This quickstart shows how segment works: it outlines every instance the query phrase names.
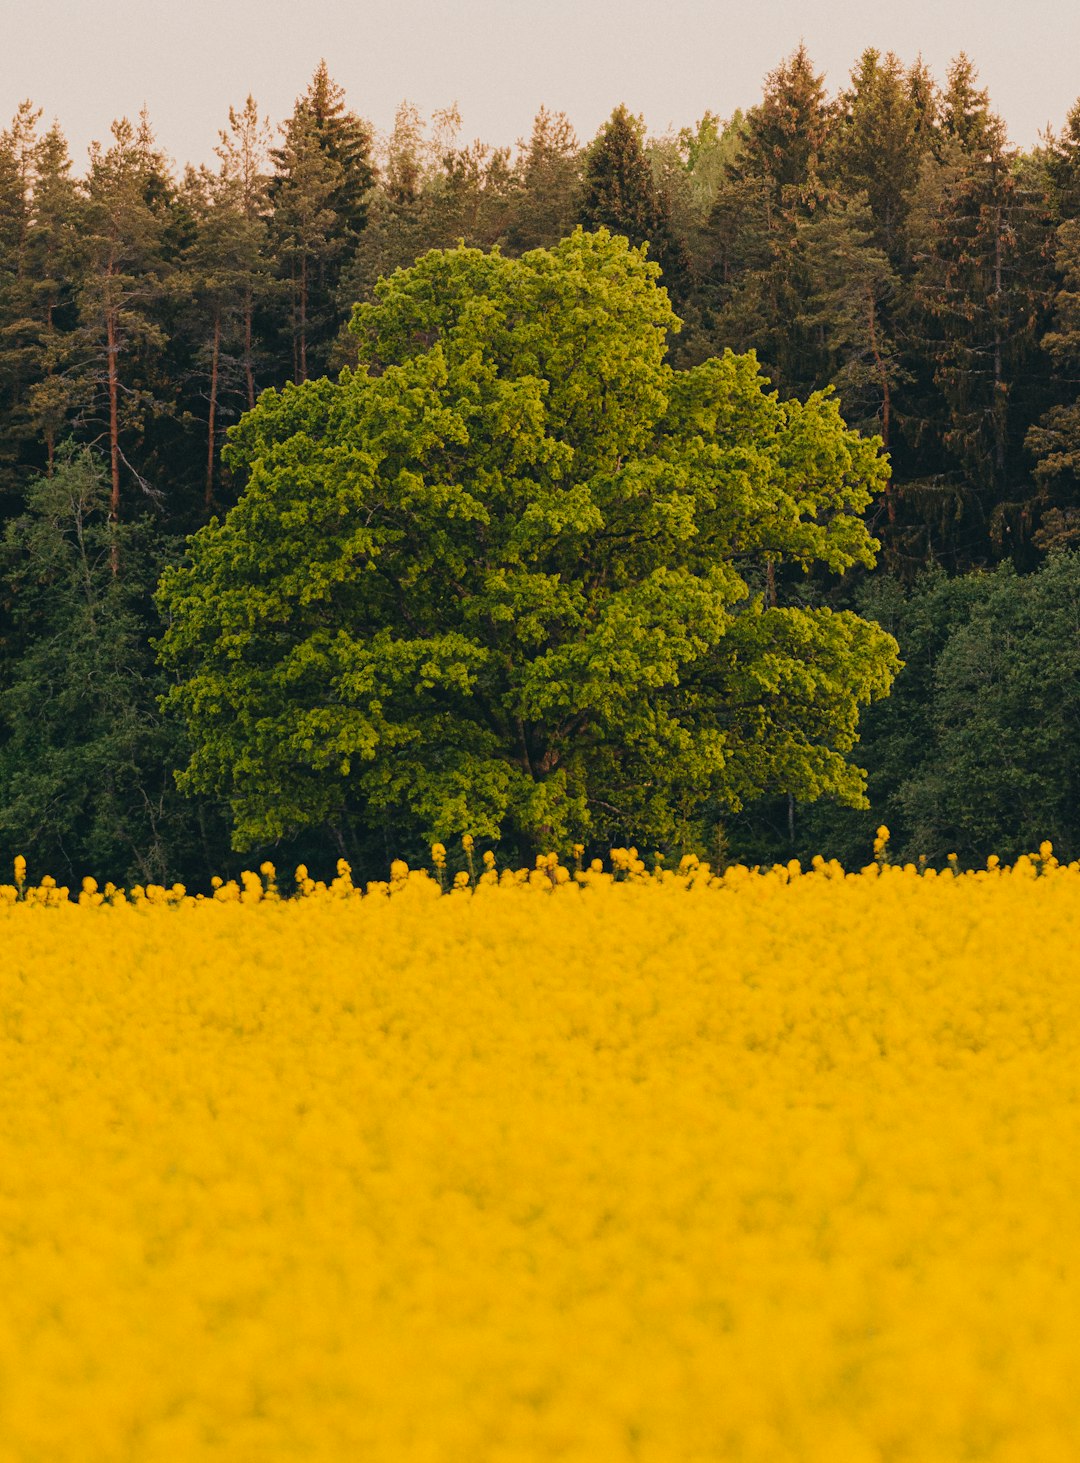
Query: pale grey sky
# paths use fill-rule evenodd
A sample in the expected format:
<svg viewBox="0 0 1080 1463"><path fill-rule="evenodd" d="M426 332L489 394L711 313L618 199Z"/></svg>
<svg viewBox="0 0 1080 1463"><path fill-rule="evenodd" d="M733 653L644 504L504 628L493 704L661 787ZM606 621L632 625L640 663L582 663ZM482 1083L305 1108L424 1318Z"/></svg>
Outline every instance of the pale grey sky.
<svg viewBox="0 0 1080 1463"><path fill-rule="evenodd" d="M90 140L106 136L112 118L148 107L161 147L179 163L208 161L229 107L252 93L276 126L288 113L322 55L355 109L385 132L403 97L427 111L458 102L467 136L502 145L527 134L539 105L567 112L584 142L621 100L643 115L653 133L693 123L707 108L726 115L759 99L762 78L803 39L832 92L845 82L856 57L868 45L894 50L907 62L921 52L940 80L957 50L971 54L1015 143L1028 147L1049 122L1057 129L1080 92L1080 4L1071 0L665 0L260 0L0 0L0 118L4 123L27 96L62 124L81 173Z"/></svg>

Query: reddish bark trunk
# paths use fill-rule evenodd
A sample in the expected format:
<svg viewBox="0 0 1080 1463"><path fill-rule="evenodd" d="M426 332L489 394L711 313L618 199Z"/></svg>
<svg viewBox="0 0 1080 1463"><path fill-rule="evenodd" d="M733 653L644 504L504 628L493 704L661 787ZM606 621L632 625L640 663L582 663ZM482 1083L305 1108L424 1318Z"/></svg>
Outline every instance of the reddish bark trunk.
<svg viewBox="0 0 1080 1463"><path fill-rule="evenodd" d="M869 339L871 350L878 372L883 397L882 410L882 436L884 445L887 451L889 444L891 409L891 392L887 369L885 365L878 346L876 322L876 312L872 293L867 291ZM887 515L890 525L894 526L896 519L895 503L891 491L891 481L886 479L885 492Z"/></svg>
<svg viewBox="0 0 1080 1463"><path fill-rule="evenodd" d="M304 382L307 378L307 343L306 339L307 317L307 262L306 256L301 259L301 271L299 305L300 313L300 335L299 340L300 358L299 381Z"/></svg>
<svg viewBox="0 0 1080 1463"><path fill-rule="evenodd" d="M253 304L250 290L246 296L244 321L245 331L245 368L248 409L252 409L255 404L255 393L252 354L253 314Z"/></svg>
<svg viewBox="0 0 1080 1463"><path fill-rule="evenodd" d="M119 573L119 546L115 530L119 523L120 509L120 463L118 409L118 395L119 389L117 356L118 352L115 311L110 304L106 309L107 380L108 384L111 486L109 518L114 530L110 553L111 567L114 575Z"/></svg>
<svg viewBox="0 0 1080 1463"><path fill-rule="evenodd" d="M221 327L220 322L220 312L215 315L212 349L208 427L208 449L205 494L205 507L208 515L212 509L213 497L215 455L216 407L218 384Z"/></svg>

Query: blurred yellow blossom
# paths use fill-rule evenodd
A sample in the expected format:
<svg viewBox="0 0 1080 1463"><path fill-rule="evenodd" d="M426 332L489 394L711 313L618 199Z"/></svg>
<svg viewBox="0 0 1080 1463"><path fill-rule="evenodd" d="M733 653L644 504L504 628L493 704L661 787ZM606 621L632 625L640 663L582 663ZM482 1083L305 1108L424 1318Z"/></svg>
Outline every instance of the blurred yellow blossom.
<svg viewBox="0 0 1080 1463"><path fill-rule="evenodd" d="M1080 1061L1080 866L1040 855L945 876L875 861L855 874L826 859L716 872L695 857L649 871L631 847L574 872L546 855L534 867L456 876L447 898L432 875L398 861L362 894L344 860L329 883L296 869L297 899L272 896L272 870L215 883L210 898L152 883L126 892L85 879L76 898L54 881L0 886L0 1458L3 1463L343 1463L545 1463L870 1463L879 1460L1075 1463L1080 1427L1075 1321L1080 1305L1077 1066Z"/></svg>

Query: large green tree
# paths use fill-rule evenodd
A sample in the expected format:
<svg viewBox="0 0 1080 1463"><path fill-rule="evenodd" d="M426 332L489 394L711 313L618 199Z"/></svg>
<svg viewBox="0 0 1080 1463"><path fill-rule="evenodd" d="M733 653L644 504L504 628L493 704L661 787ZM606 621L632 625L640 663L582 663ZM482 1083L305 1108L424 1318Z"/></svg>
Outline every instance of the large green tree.
<svg viewBox="0 0 1080 1463"><path fill-rule="evenodd" d="M728 355L681 373L665 363L665 333L677 325L654 265L616 236L578 232L555 248L512 259L468 249L432 253L384 283L354 319L364 365L340 377L267 393L231 434L230 461L249 481L236 509L192 538L188 563L165 574L158 599L169 622L162 649L178 680L172 698L195 748L182 785L219 791L232 806L238 848L321 823L342 829L384 818L443 837L458 829L533 846L580 837L691 840L706 809L734 807L772 787L809 801L825 792L858 803L864 778L849 761L860 703L887 692L896 664L894 641L851 613L766 605L754 588L772 561L843 569L873 562L874 545L859 516L888 471L876 443L847 430L829 396L783 403L765 392L754 358Z"/></svg>

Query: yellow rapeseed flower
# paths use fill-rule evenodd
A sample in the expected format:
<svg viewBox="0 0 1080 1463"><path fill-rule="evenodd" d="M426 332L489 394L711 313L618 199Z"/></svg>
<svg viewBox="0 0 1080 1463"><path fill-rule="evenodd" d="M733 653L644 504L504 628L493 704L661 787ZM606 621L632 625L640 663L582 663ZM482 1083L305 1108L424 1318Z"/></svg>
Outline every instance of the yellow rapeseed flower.
<svg viewBox="0 0 1080 1463"><path fill-rule="evenodd" d="M945 876L880 861L853 875L828 859L716 871L692 856L649 872L635 849L619 850L616 879L598 860L574 873L547 855L534 867L456 876L447 898L434 875L399 862L362 894L345 862L328 883L297 869L298 899L270 898L266 870L213 884L213 898L154 883L123 892L86 878L76 899L52 880L0 889L0 1458L3 1463L307 1463L517 1460L532 1463L869 1463L873 1460L1075 1463L1080 1426L1074 1317L1080 1308L1080 1208L1074 1198L1080 1022L1080 868L1044 853Z"/></svg>

